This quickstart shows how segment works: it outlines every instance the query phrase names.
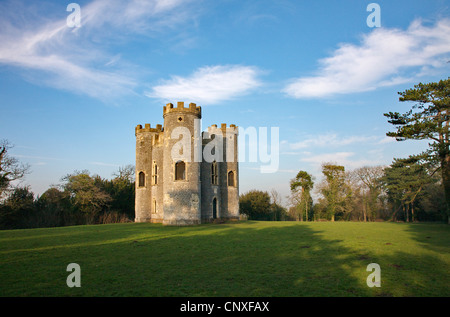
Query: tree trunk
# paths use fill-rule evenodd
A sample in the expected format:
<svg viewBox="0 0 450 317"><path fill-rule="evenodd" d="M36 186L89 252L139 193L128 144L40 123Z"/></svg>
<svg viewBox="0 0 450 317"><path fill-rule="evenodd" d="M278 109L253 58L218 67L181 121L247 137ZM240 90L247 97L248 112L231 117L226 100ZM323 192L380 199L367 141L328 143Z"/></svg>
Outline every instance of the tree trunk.
<svg viewBox="0 0 450 317"><path fill-rule="evenodd" d="M307 203L305 197L305 191L303 185L301 188L301 202L304 202L305 204L305 210L307 207ZM303 223L303 211L301 211L301 220Z"/></svg>
<svg viewBox="0 0 450 317"><path fill-rule="evenodd" d="M366 222L366 204L364 201L363 206L363 221Z"/></svg>
<svg viewBox="0 0 450 317"><path fill-rule="evenodd" d="M446 203L447 207L447 212L448 222L450 225L450 155L446 155L445 157L441 159L441 163L442 177L444 189Z"/></svg>
<svg viewBox="0 0 450 317"><path fill-rule="evenodd" d="M409 222L408 206L408 204L404 203L402 203L404 212L405 214L405 222Z"/></svg>
<svg viewBox="0 0 450 317"><path fill-rule="evenodd" d="M305 220L307 223L308 219L308 200L306 200L305 209Z"/></svg>
<svg viewBox="0 0 450 317"><path fill-rule="evenodd" d="M410 207L409 203L407 204L406 205L406 212L407 222L410 222L409 213L410 215Z"/></svg>

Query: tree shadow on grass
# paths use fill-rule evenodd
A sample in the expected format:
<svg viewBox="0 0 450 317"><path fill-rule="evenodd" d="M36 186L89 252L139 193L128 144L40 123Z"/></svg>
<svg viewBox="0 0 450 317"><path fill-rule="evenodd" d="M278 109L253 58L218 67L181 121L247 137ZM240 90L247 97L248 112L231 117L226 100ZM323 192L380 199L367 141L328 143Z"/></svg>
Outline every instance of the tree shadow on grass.
<svg viewBox="0 0 450 317"><path fill-rule="evenodd" d="M410 236L415 245L415 250L396 252L395 256L387 257L383 260L388 270L385 274L390 285L394 290L394 295L399 296L447 297L450 296L450 226L446 224L434 223L414 223L410 224L396 224Z"/></svg>
<svg viewBox="0 0 450 317"><path fill-rule="evenodd" d="M4 287L1 295L24 296L184 296L262 297L385 296L419 296L436 293L430 290L433 284L424 270L413 267L414 255L406 252L376 253L346 246L345 241L338 239L325 239L318 225L292 222L250 222L200 225L188 227L168 227L157 224L132 224L89 226L80 229L85 233L80 235L78 230L72 227L73 236L61 236L57 239L42 239L37 243L42 246L37 251L23 240L15 246L22 249L1 255L6 261L0 273ZM68 288L65 282L67 276L66 265L73 262L80 264L82 272L82 288ZM366 278L371 272L366 271L367 265L373 262L381 265L381 287L368 288ZM421 256L420 264L435 263L435 278L449 273L444 263L431 255ZM414 283L410 282L411 271L415 273ZM442 248L440 241L432 247ZM419 291L411 291L412 287L419 287ZM444 287L444 294L448 294L448 288ZM14 271L8 266L15 266Z"/></svg>
<svg viewBox="0 0 450 317"><path fill-rule="evenodd" d="M448 224L436 223L413 223L411 224L396 224L402 226L407 226L406 229L411 235L412 238L424 247L429 248L437 252L442 253L450 253L450 227Z"/></svg>
<svg viewBox="0 0 450 317"><path fill-rule="evenodd" d="M416 254L414 250L402 252L400 248L390 253L390 243L376 242L372 247L382 251L375 251L346 247L344 241L337 239L331 240L325 239L314 224L250 222L239 226L220 227L215 231L202 236L196 235L182 238L182 241L168 241L169 244L181 245L181 253L173 252L177 261L172 261L166 272L167 293L179 296L265 296L269 297L328 296L346 297L351 296L440 296L448 294L448 283L437 283L437 280L448 276L448 263L431 254ZM381 267L381 287L368 288L367 281L369 273L366 266L371 263L378 263ZM177 283L170 284L170 280Z"/></svg>
<svg viewBox="0 0 450 317"><path fill-rule="evenodd" d="M280 226L275 223L265 223L262 227L260 223L253 228L251 226L226 232L211 239L228 241L234 246L232 250L222 252L219 268L226 268L220 276L229 275L234 287L227 287L231 294L219 293L224 296L258 296L281 297L316 296L370 296L370 292L364 280L358 280L352 270L365 270L368 263L342 246L340 240L324 240L320 236L320 231L314 230L310 225L295 223L284 223Z"/></svg>

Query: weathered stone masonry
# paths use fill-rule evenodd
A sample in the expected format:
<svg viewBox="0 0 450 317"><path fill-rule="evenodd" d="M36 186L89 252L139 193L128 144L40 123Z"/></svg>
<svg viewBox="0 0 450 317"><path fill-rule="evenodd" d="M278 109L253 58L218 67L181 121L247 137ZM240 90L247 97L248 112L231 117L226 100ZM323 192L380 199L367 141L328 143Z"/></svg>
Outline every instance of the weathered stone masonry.
<svg viewBox="0 0 450 317"><path fill-rule="evenodd" d="M183 102L178 102L177 107L170 103L163 107L164 128L160 123L155 128L151 128L150 124L138 125L135 130L136 140L136 196L135 221L161 223L168 225L189 225L212 221L217 218L226 219L239 219L239 179L237 142L238 134L238 128L233 124L228 127L223 123L219 129L215 124L200 135L198 130L201 117L201 107L193 103L185 108ZM191 137L188 143L190 147L190 157L180 160L172 155L174 146L179 145L181 137L175 133L176 137L171 138L172 131L179 127L188 129ZM213 153L213 158L203 155L203 153Z"/></svg>

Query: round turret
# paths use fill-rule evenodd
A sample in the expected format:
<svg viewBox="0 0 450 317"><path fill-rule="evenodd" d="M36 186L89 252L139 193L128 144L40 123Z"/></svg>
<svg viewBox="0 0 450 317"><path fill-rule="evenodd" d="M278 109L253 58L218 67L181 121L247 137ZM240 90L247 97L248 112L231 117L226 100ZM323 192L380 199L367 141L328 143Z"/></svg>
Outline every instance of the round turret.
<svg viewBox="0 0 450 317"><path fill-rule="evenodd" d="M144 128L140 125L136 126L135 130L136 140L136 157L135 208L135 222L146 222L151 221L151 217L152 213L151 208L152 197L151 192L151 180L153 147L152 145L154 136L161 132L162 128L159 124L156 129L151 127L150 124L145 124Z"/></svg>
<svg viewBox="0 0 450 317"><path fill-rule="evenodd" d="M201 144L199 144L201 108L192 103L186 109L183 102L178 102L176 109L172 104L167 104L164 108L164 133L165 137L164 144L164 183L163 187L164 203L164 224L178 225L197 224L201 222L201 199L200 162L195 154Z"/></svg>

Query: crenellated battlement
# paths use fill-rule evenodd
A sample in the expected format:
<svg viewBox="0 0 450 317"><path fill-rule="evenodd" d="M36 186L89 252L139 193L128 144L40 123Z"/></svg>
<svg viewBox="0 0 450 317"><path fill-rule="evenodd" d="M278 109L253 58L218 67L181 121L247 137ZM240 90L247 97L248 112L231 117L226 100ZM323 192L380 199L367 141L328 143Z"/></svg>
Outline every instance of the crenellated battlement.
<svg viewBox="0 0 450 317"><path fill-rule="evenodd" d="M230 124L230 126L228 128L226 123L222 123L220 128L215 124L214 124L209 127L208 128L208 133L212 134L213 133L218 133L218 129L219 130L223 133L229 133L238 134L238 127L234 124Z"/></svg>
<svg viewBox="0 0 450 317"><path fill-rule="evenodd" d="M191 103L190 102L189 107L184 108L184 102L178 102L176 107L171 103L165 104L167 105L163 107L163 118L166 114L175 112L180 113L191 113L195 114L198 118L201 118L201 107L196 105L195 103Z"/></svg>
<svg viewBox="0 0 450 317"><path fill-rule="evenodd" d="M162 125L157 123L156 128L151 128L151 125L147 123L146 123L144 128L143 129L142 125L137 125L135 129L135 134L137 135L138 133L149 132L159 133L162 132Z"/></svg>

